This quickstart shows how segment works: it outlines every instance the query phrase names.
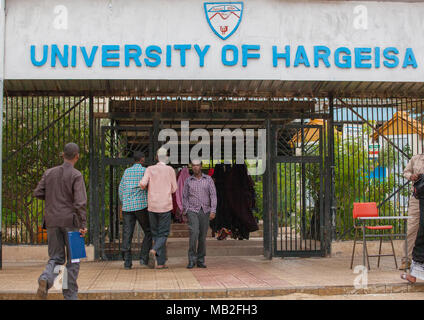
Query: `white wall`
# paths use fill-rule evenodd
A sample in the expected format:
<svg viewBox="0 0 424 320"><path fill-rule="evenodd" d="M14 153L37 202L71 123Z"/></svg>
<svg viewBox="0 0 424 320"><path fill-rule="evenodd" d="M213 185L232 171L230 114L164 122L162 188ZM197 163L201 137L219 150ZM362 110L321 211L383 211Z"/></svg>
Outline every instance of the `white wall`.
<svg viewBox="0 0 424 320"><path fill-rule="evenodd" d="M4 30L5 20L5 0L0 0L0 80L4 79L4 63L5 65L4 56L4 52L5 34ZM1 87L1 90L3 90L3 87Z"/></svg>
<svg viewBox="0 0 424 320"><path fill-rule="evenodd" d="M260 0L244 0L244 13L238 30L227 40L221 40L211 30L205 18L203 6L204 1L194 0L75 0L69 1L47 0L6 0L7 11L6 24L6 57L5 78L10 79L259 79L349 81L424 81L424 3L409 3L354 1L347 2ZM168 44L211 45L203 68L199 68L197 55L192 48L187 55L187 67L181 67L174 52L172 67L166 67L163 58L160 66L154 68L129 66L125 68L122 56L120 67L101 67L100 47L92 68L88 68L82 63L80 51L76 67L51 67L49 63L41 67L34 66L30 59L30 47L34 43L41 54L41 45L79 45L139 44L143 50L149 45L157 45L163 48ZM346 46L353 51L354 47L397 47L400 51L400 65L394 69L384 68L382 59L380 69L342 69L335 66L331 54L330 59L331 67L327 68L322 63L318 69L313 66L313 49L314 45L325 45L333 52L337 47ZM250 59L247 67L241 67L241 62L235 67L224 66L221 61L221 47L227 43L239 47L243 44L257 44L261 46L260 59ZM298 45L304 45L312 67L293 66L294 53L292 51L291 66L287 69L281 61L278 68L272 66L272 45L277 45L281 52L285 45L291 45L294 51ZM55 9L56 5L65 5L68 13L68 29L55 29ZM419 68L402 69L403 53L409 47L413 49ZM366 30L354 28L360 16L355 10L360 5L367 9L368 26Z"/></svg>

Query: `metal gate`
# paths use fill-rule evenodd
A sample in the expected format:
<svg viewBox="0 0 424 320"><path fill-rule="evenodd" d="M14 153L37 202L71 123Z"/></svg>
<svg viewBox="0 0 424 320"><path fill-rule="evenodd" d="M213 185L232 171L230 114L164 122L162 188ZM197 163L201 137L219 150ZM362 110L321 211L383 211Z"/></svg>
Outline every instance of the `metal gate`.
<svg viewBox="0 0 424 320"><path fill-rule="evenodd" d="M101 138L100 181L99 185L100 201L100 239L99 246L101 257L108 260L115 260L121 258L122 223L120 218L119 195L118 186L125 170L127 168L133 164L133 153L136 151L141 151L145 153L147 165L153 162L153 143L151 143L153 129L148 127L110 126L103 126L101 132ZM132 246L139 248L142 240L142 231L137 224L134 234ZM138 253L135 249L134 253L135 259Z"/></svg>
<svg viewBox="0 0 424 320"><path fill-rule="evenodd" d="M324 131L324 125L305 125L301 123L292 125L271 125L271 136L274 140L271 157L273 204L272 212L273 238L273 246L274 256L324 256L324 234L323 230L324 212L324 175L324 146L325 142Z"/></svg>

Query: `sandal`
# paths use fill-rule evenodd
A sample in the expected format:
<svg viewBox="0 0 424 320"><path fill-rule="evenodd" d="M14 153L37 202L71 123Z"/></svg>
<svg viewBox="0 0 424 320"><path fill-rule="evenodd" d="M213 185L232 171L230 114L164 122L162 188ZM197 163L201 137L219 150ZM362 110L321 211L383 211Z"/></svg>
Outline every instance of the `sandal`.
<svg viewBox="0 0 424 320"><path fill-rule="evenodd" d="M168 269L168 266L164 265L160 266L157 266L156 269Z"/></svg>
<svg viewBox="0 0 424 320"><path fill-rule="evenodd" d="M149 253L148 267L152 269L155 269L157 267L156 252L154 250L150 250Z"/></svg>
<svg viewBox="0 0 424 320"><path fill-rule="evenodd" d="M400 278L407 281L411 284L415 284L416 280L415 278L415 281L411 281L408 276L410 276L409 274L405 273L401 274Z"/></svg>

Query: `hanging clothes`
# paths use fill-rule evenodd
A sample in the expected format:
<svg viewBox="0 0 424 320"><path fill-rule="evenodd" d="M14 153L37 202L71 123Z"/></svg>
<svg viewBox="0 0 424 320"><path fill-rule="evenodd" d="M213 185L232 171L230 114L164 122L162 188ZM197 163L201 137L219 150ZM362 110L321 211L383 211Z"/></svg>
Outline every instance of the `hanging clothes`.
<svg viewBox="0 0 424 320"><path fill-rule="evenodd" d="M179 218L178 207L176 199L176 195L178 191L172 194L173 209L172 210L172 216L173 222L180 223L182 223ZM176 178L178 182L179 175L180 177L181 170L180 170L176 173Z"/></svg>
<svg viewBox="0 0 424 320"><path fill-rule="evenodd" d="M240 240L245 239L249 239L249 233L256 231L259 229L257 222L253 214L252 210L256 205L255 193L253 180L251 178L248 174L246 164L235 164L229 174L225 186L225 192L229 210L232 217L231 229L233 238L236 238Z"/></svg>
<svg viewBox="0 0 424 320"><path fill-rule="evenodd" d="M231 165L217 164L214 169L212 177L215 183L216 190L217 196L217 202L216 217L210 223L211 228L213 234L218 233L218 240L223 240L227 236L231 234L231 227L232 217L228 207L227 201L225 193L226 193L225 185L228 174L231 168Z"/></svg>
<svg viewBox="0 0 424 320"><path fill-rule="evenodd" d="M183 211L182 202L182 195L184 187L185 182L186 180L190 175L189 171L187 167L183 167L180 171L177 178L177 184L178 188L176 192L175 193L175 200L176 204L175 213L175 221L181 223L186 223L187 219L185 215L183 214L182 209Z"/></svg>

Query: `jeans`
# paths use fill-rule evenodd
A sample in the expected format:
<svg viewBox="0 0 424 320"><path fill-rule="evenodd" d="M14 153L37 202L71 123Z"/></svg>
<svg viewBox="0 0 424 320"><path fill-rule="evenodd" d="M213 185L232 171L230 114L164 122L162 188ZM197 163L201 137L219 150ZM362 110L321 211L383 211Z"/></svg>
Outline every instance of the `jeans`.
<svg viewBox="0 0 424 320"><path fill-rule="evenodd" d="M123 254L126 266L131 266L132 262L131 245L136 221L138 221L144 233L144 236L141 248L140 260L142 264L147 264L148 260L149 252L152 247L152 236L149 219L149 215L146 208L138 211L130 212L123 212L123 235L122 246L121 250Z"/></svg>
<svg viewBox="0 0 424 320"><path fill-rule="evenodd" d="M156 251L157 261L157 265L164 265L166 260L166 244L168 236L170 232L171 220L171 211L162 213L149 212L150 225L153 238L153 247L152 249Z"/></svg>

